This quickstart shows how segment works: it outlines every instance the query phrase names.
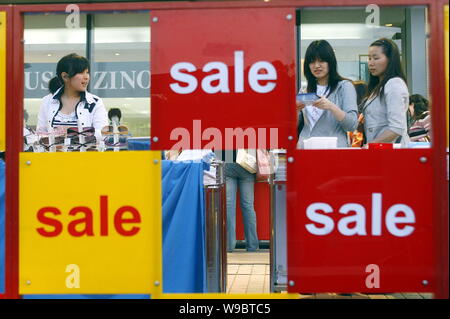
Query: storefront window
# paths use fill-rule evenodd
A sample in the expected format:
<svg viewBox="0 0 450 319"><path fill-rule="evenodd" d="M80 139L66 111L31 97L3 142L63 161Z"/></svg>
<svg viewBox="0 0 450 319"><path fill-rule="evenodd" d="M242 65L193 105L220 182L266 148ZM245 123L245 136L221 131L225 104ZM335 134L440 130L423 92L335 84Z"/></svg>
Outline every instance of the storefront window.
<svg viewBox="0 0 450 319"><path fill-rule="evenodd" d="M91 91L102 98L108 111L114 108L120 109L122 116L120 124L127 126L132 137L148 137L150 133L150 40L149 12L144 13L125 13L97 14L93 15L93 22L94 26L92 55L93 71L95 81L91 82Z"/></svg>
<svg viewBox="0 0 450 319"><path fill-rule="evenodd" d="M91 14L80 14L76 20L70 20L70 16L64 13L50 14L30 14L25 16L25 59L24 90L25 144L44 146L32 149L24 144L24 149L30 151L47 151L46 145L41 143L42 136L36 132L38 126L38 115L44 96L50 94L48 81L56 75L56 67L59 60L70 53L75 53L87 58L90 63L90 79L88 91L101 98L109 118L104 127L111 124L111 115L120 114L120 134L115 137L102 134L96 137L97 144L93 143L92 149L103 147L99 140L105 140L106 148L114 146L116 151L128 149L128 143L125 139L150 136L150 35L149 16L148 12L122 12ZM49 151L67 151L72 148L57 141L53 143L56 148L48 148ZM67 138L67 134L58 137L62 143L63 137Z"/></svg>
<svg viewBox="0 0 450 319"><path fill-rule="evenodd" d="M337 71L343 77L359 83L368 83L370 74L368 67L368 52L370 44L381 38L386 38L393 41L399 49L402 67L405 73L409 94L415 98L419 95L430 102L429 87L428 83L427 32L426 7L379 7L374 4L366 7L350 8L309 8L301 9L298 30L300 40L298 44L299 56L299 76L297 84L300 89L306 89L307 83L303 70L305 53L309 45L316 40L327 40L332 47L337 60Z"/></svg>
<svg viewBox="0 0 450 319"><path fill-rule="evenodd" d="M64 14L32 14L24 16L24 37L25 41L24 50L24 99L24 109L28 115L27 124L31 129L35 129L37 124L38 114L43 97L50 93L48 89L48 81L55 76L57 62L62 57L70 53L76 53L83 56L86 56L86 15L81 13L79 21L79 28L66 28L66 21L67 16Z"/></svg>

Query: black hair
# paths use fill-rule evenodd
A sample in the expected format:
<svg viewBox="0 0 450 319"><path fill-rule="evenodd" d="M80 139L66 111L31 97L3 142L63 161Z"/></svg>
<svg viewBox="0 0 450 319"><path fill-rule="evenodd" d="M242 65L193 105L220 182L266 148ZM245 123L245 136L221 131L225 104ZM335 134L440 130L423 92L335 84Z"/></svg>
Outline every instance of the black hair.
<svg viewBox="0 0 450 319"><path fill-rule="evenodd" d="M388 64L381 83L378 76L373 76L371 73L369 77L368 88L368 96L373 95L382 97L384 92L384 87L387 82L392 78L401 77L406 84L406 79L401 63L399 50L395 42L389 39L385 38L380 38L372 43L370 47L374 46L378 46L382 48L382 53L386 56L388 60Z"/></svg>
<svg viewBox="0 0 450 319"><path fill-rule="evenodd" d="M424 118L428 115L427 111L429 110L429 102L426 98L419 94L414 94L409 97L409 103L414 105L414 120L419 120Z"/></svg>
<svg viewBox="0 0 450 319"><path fill-rule="evenodd" d="M56 76L49 81L49 91L54 94L62 85L63 87L64 82L61 75L62 72L66 72L70 78L74 76L79 73L81 73L86 70L90 70L90 63L86 58L79 55L75 53L70 53L72 54L67 55L60 59L57 64L56 71Z"/></svg>
<svg viewBox="0 0 450 319"><path fill-rule="evenodd" d="M355 88L357 96L357 100L358 110L361 114L361 109L363 100L367 93L367 85L364 81L360 80L358 81L354 81L353 84Z"/></svg>
<svg viewBox="0 0 450 319"><path fill-rule="evenodd" d="M117 116L119 121L120 122L122 114L121 115L121 110L118 108L111 108L108 112L108 116L109 120L112 120L113 117Z"/></svg>
<svg viewBox="0 0 450 319"><path fill-rule="evenodd" d="M328 76L328 88L329 86L328 95L329 95L335 90L339 82L346 79L338 74L337 69L337 60L333 49L327 40L316 40L311 43L308 47L305 54L304 64L303 68L304 74L307 80L307 92L317 92L317 79L312 73L310 69L309 64L317 60L323 61L328 63L328 67L329 71Z"/></svg>

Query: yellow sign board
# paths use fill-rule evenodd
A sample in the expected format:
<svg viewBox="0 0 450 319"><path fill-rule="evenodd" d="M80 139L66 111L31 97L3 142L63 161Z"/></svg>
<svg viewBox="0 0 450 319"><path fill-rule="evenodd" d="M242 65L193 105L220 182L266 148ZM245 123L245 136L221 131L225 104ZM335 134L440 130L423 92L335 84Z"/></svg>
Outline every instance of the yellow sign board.
<svg viewBox="0 0 450 319"><path fill-rule="evenodd" d="M6 97L6 12L0 12L0 151L5 151L5 135Z"/></svg>
<svg viewBox="0 0 450 319"><path fill-rule="evenodd" d="M155 297L162 293L162 242L161 167L160 152L150 151L122 152L44 153L20 153L19 254L19 294L149 294Z"/></svg>

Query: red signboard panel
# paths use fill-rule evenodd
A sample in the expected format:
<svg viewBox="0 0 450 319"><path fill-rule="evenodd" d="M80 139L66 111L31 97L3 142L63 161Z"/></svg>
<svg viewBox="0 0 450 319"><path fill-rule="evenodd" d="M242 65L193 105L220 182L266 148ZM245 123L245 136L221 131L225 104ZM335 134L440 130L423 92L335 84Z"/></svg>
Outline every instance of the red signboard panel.
<svg viewBox="0 0 450 319"><path fill-rule="evenodd" d="M152 149L193 149L208 148L225 149L248 148L275 148L295 146L295 138L287 139L296 135L295 86L295 11L291 9L269 8L244 9L167 10L161 11L156 10L151 12L151 125ZM245 141L245 145L238 142Z"/></svg>
<svg viewBox="0 0 450 319"><path fill-rule="evenodd" d="M287 219L288 231L288 276L290 292L433 292L436 286L434 264L432 182L432 153L430 149L372 150L350 150L317 150L295 151L289 155L295 160L289 162L288 171Z"/></svg>

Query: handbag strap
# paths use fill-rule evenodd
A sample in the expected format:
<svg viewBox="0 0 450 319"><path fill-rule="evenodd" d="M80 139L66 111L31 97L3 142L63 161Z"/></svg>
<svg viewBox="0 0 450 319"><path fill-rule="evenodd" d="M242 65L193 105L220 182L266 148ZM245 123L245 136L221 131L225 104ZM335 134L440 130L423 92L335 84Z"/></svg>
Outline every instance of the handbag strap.
<svg viewBox="0 0 450 319"><path fill-rule="evenodd" d="M365 101L362 102L363 106L361 110L361 113L363 113L371 103L375 100L377 96L374 96L370 101L369 100L369 97L363 100ZM368 103L367 103L368 101L370 102Z"/></svg>

